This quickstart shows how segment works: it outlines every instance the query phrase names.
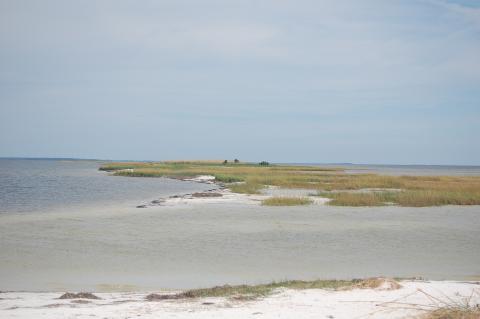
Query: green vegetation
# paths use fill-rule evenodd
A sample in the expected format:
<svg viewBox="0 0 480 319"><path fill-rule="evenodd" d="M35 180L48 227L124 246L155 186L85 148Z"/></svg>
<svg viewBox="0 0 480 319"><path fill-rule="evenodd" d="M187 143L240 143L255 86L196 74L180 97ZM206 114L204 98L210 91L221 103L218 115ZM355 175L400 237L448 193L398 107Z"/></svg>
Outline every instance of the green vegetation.
<svg viewBox="0 0 480 319"><path fill-rule="evenodd" d="M262 201L262 205L269 206L291 206L308 205L313 203L312 199L311 199L307 197L271 197Z"/></svg>
<svg viewBox="0 0 480 319"><path fill-rule="evenodd" d="M447 205L480 205L480 177L476 176L387 176L372 174L346 174L342 169L311 166L263 165L259 164L230 161L220 160L216 161L177 161L155 162L114 162L103 165L100 169L122 176L151 177L190 178L200 175L214 175L217 182L225 183L233 192L249 194L257 194L266 186L274 186L291 189L309 189L316 190L320 196L331 198L330 205L354 206L367 206L396 205L413 207ZM368 191L368 189L376 189L376 191ZM363 192L351 192L360 190Z"/></svg>
<svg viewBox="0 0 480 319"><path fill-rule="evenodd" d="M273 282L268 284L252 285L218 286L211 288L205 288L189 290L176 294L151 294L146 297L150 301L174 299L201 298L210 297L231 297L241 299L252 299L269 295L279 288L298 289L345 289L358 288L362 289L375 288L383 282L376 279L367 279L365 280L355 279L353 280L325 280L303 281L297 280L277 282Z"/></svg>

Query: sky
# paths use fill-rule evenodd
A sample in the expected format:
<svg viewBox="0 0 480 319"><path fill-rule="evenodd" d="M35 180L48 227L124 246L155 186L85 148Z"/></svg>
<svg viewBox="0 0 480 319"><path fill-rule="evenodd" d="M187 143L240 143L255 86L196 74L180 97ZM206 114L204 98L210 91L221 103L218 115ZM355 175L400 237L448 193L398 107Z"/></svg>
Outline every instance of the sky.
<svg viewBox="0 0 480 319"><path fill-rule="evenodd" d="M428 0L189 0L100 0L70 1L0 0L0 157L62 157L145 160L190 159L239 159L249 161L289 162L480 165L480 1Z"/></svg>

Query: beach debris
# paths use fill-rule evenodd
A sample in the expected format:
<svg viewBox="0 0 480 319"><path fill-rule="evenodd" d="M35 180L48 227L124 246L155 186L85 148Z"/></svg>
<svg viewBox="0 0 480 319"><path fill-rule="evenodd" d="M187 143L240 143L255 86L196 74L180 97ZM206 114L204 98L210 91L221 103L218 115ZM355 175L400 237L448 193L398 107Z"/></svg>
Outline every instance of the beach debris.
<svg viewBox="0 0 480 319"><path fill-rule="evenodd" d="M147 208L147 205L139 205L137 206L135 207L137 208Z"/></svg>
<svg viewBox="0 0 480 319"><path fill-rule="evenodd" d="M192 293L190 291L186 291L184 292L173 294L158 294L154 293L150 294L145 297L148 301L153 301L170 300L174 300L191 298L195 298L196 296Z"/></svg>
<svg viewBox="0 0 480 319"><path fill-rule="evenodd" d="M153 200L152 199L151 204L155 205L159 205L163 203L165 200Z"/></svg>
<svg viewBox="0 0 480 319"><path fill-rule="evenodd" d="M215 176L211 175L199 175L201 176L183 178L182 180L187 181L191 181L199 183L214 184L215 178L216 180Z"/></svg>
<svg viewBox="0 0 480 319"><path fill-rule="evenodd" d="M221 197L224 196L220 193L214 192L197 192L192 194L192 197L199 198L206 198L217 197Z"/></svg>
<svg viewBox="0 0 480 319"><path fill-rule="evenodd" d="M102 299L97 296L91 293L87 292L82 292L76 293L66 292L61 296L57 299Z"/></svg>
<svg viewBox="0 0 480 319"><path fill-rule="evenodd" d="M82 304L86 304L91 303L91 301L82 299L74 299L76 300L72 300L71 303Z"/></svg>
<svg viewBox="0 0 480 319"><path fill-rule="evenodd" d="M50 304L42 306L40 307L43 308L57 308L66 306L65 304L59 303L53 303L55 304Z"/></svg>

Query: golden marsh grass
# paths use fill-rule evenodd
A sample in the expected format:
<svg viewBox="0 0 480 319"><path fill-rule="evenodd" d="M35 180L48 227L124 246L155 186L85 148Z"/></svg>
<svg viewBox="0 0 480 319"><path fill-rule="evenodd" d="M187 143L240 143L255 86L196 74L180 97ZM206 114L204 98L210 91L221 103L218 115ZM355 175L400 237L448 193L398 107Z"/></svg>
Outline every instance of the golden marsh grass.
<svg viewBox="0 0 480 319"><path fill-rule="evenodd" d="M213 175L218 182L225 183L233 192L251 194L257 194L266 186L276 186L289 189L308 189L317 190L320 195L331 198L330 205L354 206L376 206L393 204L401 206L417 207L447 205L480 205L480 176L389 176L373 174L347 174L339 168L325 168L313 166L297 166L275 165L263 166L251 163L232 163L224 164L220 161L174 161L169 162L140 162L108 163L99 169L123 176L184 178L202 175ZM368 189L382 189L384 192L368 192L354 193L349 191Z"/></svg>

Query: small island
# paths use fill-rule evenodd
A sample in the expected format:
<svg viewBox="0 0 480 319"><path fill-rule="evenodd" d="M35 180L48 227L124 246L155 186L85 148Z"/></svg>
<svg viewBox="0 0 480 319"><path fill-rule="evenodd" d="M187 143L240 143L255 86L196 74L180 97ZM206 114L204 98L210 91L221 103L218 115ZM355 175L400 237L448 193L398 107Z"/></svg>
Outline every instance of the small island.
<svg viewBox="0 0 480 319"><path fill-rule="evenodd" d="M382 175L367 173L350 173L341 167L331 167L271 164L265 161L258 163L241 162L237 159L233 161L223 160L143 162L111 162L101 166L100 170L109 172L117 176L140 177L162 177L178 179L194 179L200 176L210 176L214 182L221 185L234 193L245 194L261 194L263 190L271 187L289 190L307 190L308 194L304 196L272 196L262 201L262 205L281 206L308 205L318 201L313 200L319 197L328 199L325 204L340 206L381 206L394 205L406 207L421 207L451 205L480 205L480 176L400 176Z"/></svg>

